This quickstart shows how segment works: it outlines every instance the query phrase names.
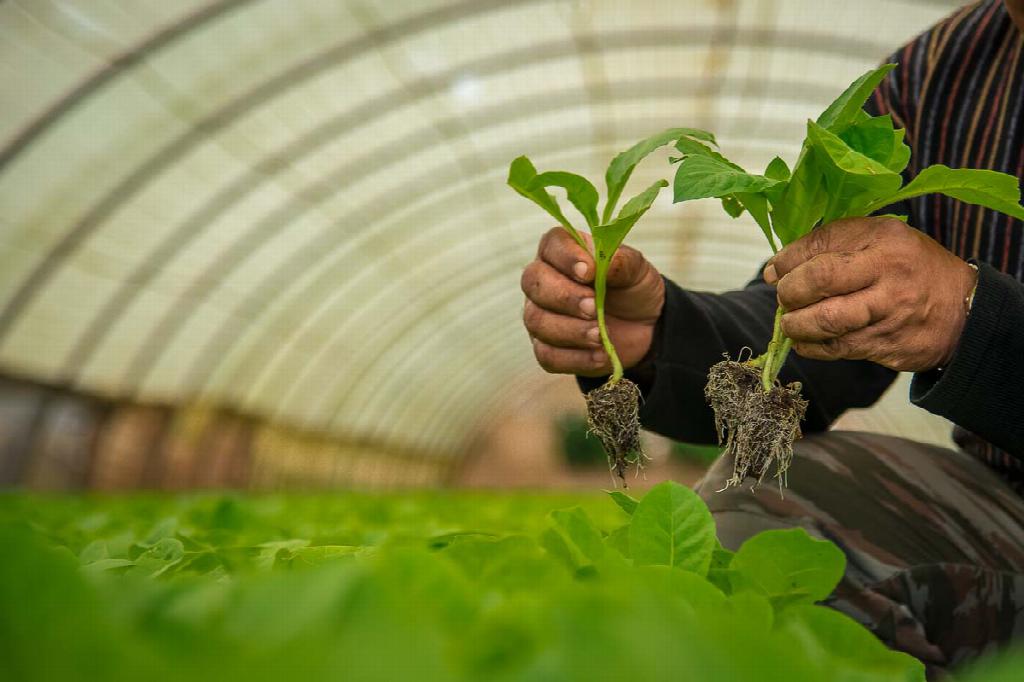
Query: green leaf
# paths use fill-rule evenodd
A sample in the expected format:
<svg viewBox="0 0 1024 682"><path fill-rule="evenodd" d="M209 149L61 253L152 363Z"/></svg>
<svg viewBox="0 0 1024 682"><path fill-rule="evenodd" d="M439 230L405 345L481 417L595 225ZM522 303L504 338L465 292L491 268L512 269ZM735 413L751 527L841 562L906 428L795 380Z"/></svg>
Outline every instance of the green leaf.
<svg viewBox="0 0 1024 682"><path fill-rule="evenodd" d="M710 147L696 140L687 137L683 137L676 141L675 148L683 153L684 157L693 155L704 156L715 160L721 163L729 166L737 170L743 171L744 169L726 158L718 152L714 150Z"/></svg>
<svg viewBox="0 0 1024 682"><path fill-rule="evenodd" d="M713 135L705 131L691 128L673 128L661 132L637 143L614 158L606 171L607 201L601 221L606 223L610 220L619 199L633 171L638 163L656 149L685 137L704 141L713 145L717 144Z"/></svg>
<svg viewBox="0 0 1024 682"><path fill-rule="evenodd" d="M939 193L967 203L981 206L1003 213L1019 220L1024 220L1024 208L1020 204L1020 191L1019 180L1014 176L989 170L953 169L943 165L933 165L923 170L909 183L900 190L873 202L868 210L873 211L900 201L928 194Z"/></svg>
<svg viewBox="0 0 1024 682"><path fill-rule="evenodd" d="M879 162L854 150L839 137L813 122L808 121L808 140L824 174L828 202L822 220L827 223L839 218L855 215L864 215L869 204L880 196L886 196L898 189L902 183L902 177Z"/></svg>
<svg viewBox="0 0 1024 682"><path fill-rule="evenodd" d="M852 83L817 119L817 124L832 131L837 133L857 120L859 113L868 99L887 74L896 68L897 64L887 64L866 73Z"/></svg>
<svg viewBox="0 0 1024 682"><path fill-rule="evenodd" d="M856 680L925 680L925 669L921 662L905 653L891 650L870 632L848 616L830 608L811 605L800 605L787 610L778 626L782 633L792 635L802 644L801 649L831 666L841 665L847 671L843 679ZM875 674L871 677L853 675L853 671Z"/></svg>
<svg viewBox="0 0 1024 682"><path fill-rule="evenodd" d="M625 524L612 531L605 539L605 544L619 552L625 558L631 558L629 546L629 524Z"/></svg>
<svg viewBox="0 0 1024 682"><path fill-rule="evenodd" d="M630 525L630 554L637 565L664 565L684 568L704 577L707 573L716 541L714 524L706 505L695 492L674 482L668 481L654 486L642 499L634 512Z"/></svg>
<svg viewBox="0 0 1024 682"><path fill-rule="evenodd" d="M748 623L755 623L762 632L767 633L771 630L774 620L774 611L771 603L764 597L752 592L743 592L736 594L730 595L727 604L734 614Z"/></svg>
<svg viewBox="0 0 1024 682"><path fill-rule="evenodd" d="M735 553L723 547L716 537L715 546L712 553L707 576L708 581L715 585L724 593L729 594L732 592L732 585L730 579L731 570L730 566Z"/></svg>
<svg viewBox="0 0 1024 682"><path fill-rule="evenodd" d="M769 191L768 196L772 206L773 229L782 244L787 245L811 231L824 214L828 198L827 194L823 191L824 176L816 157L805 142L804 149L788 183L778 185L781 191L775 192Z"/></svg>
<svg viewBox="0 0 1024 682"><path fill-rule="evenodd" d="M674 183L674 203L703 198L719 198L737 193L756 193L765 191L778 184L778 181L762 176L749 174L730 165L705 156L688 156L681 161L677 168Z"/></svg>
<svg viewBox="0 0 1024 682"><path fill-rule="evenodd" d="M613 491L607 491L607 493L616 504L628 515L632 515L640 501L621 491L615 490Z"/></svg>
<svg viewBox="0 0 1024 682"><path fill-rule="evenodd" d="M522 196L534 202L555 219L583 248L587 248L586 243L574 227L563 214L555 198L550 195L544 188L531 189L531 184L537 175L536 170L531 161L525 156L520 156L511 162L507 183L514 190Z"/></svg>
<svg viewBox="0 0 1024 682"><path fill-rule="evenodd" d="M183 543L178 539L171 537L164 537L135 559L132 573L152 577L157 577L169 572L183 560L185 553Z"/></svg>
<svg viewBox="0 0 1024 682"><path fill-rule="evenodd" d="M726 608L727 600L724 594L701 576L687 570L680 570L661 565L646 565L636 568L636 574L646 587L680 597L701 615L721 612Z"/></svg>
<svg viewBox="0 0 1024 682"><path fill-rule="evenodd" d="M828 597L843 576L846 562L845 556L832 542L812 538L802 527L793 529L765 531L747 540L731 560L730 568L735 571L733 586L736 591L750 589L771 599L797 594L803 602L819 601Z"/></svg>
<svg viewBox="0 0 1024 682"><path fill-rule="evenodd" d="M662 188L669 184L664 180L659 180L627 203L622 209L618 218L611 223L596 227L592 233L595 259L600 266L609 264L614 254L636 222L646 213Z"/></svg>
<svg viewBox="0 0 1024 682"><path fill-rule="evenodd" d="M754 193L740 192L733 195L743 208L747 210L761 228L769 243L773 251L777 251L771 223L769 215L769 205L766 196L762 193Z"/></svg>
<svg viewBox="0 0 1024 682"><path fill-rule="evenodd" d="M83 566L82 569L85 573L94 574L118 569L134 567L137 562L126 559L106 558L97 560Z"/></svg>
<svg viewBox="0 0 1024 682"><path fill-rule="evenodd" d="M599 198L597 190L591 182L582 176L573 173L558 171L550 171L539 174L530 181L528 191L534 193L547 187L556 186L566 189L568 199L577 209L587 222L588 226L592 228L598 224L597 207Z"/></svg>
<svg viewBox="0 0 1024 682"><path fill-rule="evenodd" d="M789 180L791 176L790 169L784 160L776 155L769 163L764 172L765 177L784 182Z"/></svg>
<svg viewBox="0 0 1024 682"><path fill-rule="evenodd" d="M649 209L659 194L661 189L668 186L668 182L664 180L658 180L643 191L629 200L623 207L619 213L617 220L629 217L635 215L640 216Z"/></svg>
<svg viewBox="0 0 1024 682"><path fill-rule="evenodd" d="M582 508L575 507L570 509L552 511L550 515L555 531L561 535L573 558L573 563L578 566L597 563L604 557L605 549L603 538Z"/></svg>
<svg viewBox="0 0 1024 682"><path fill-rule="evenodd" d="M723 209L731 218L739 218L744 212L745 208L735 195L730 195L722 197L721 201Z"/></svg>
<svg viewBox="0 0 1024 682"><path fill-rule="evenodd" d="M841 133L839 137L854 150L878 162L895 173L901 173L909 163L911 151L904 141L906 131L902 129L895 129L891 116L885 115L876 117L869 117L865 120L851 126Z"/></svg>

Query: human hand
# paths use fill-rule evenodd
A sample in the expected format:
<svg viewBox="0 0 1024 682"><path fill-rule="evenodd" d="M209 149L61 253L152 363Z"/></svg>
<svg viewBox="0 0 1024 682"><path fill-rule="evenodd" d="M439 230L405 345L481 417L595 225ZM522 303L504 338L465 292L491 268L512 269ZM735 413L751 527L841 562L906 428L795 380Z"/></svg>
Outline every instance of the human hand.
<svg viewBox="0 0 1024 682"><path fill-rule="evenodd" d="M532 340L535 357L542 368L551 373L566 373L592 377L611 373L611 361L602 348L598 331L593 285L595 266L593 258L559 226L548 231L541 239L536 259L523 270L521 286L526 298L523 313L524 324ZM661 313L665 298L664 283L658 272L639 251L622 245L615 255L608 271L605 317L608 332L624 368L628 369L642 360L651 347L655 325Z"/></svg>
<svg viewBox="0 0 1024 682"><path fill-rule="evenodd" d="M929 237L891 216L842 219L820 228L779 251L765 267L764 281L777 285L778 301L786 311L781 320L783 332L793 341L793 349L802 356L821 360L866 359L898 371L922 371L945 365L951 360L966 321L966 301L977 281L977 271Z"/></svg>

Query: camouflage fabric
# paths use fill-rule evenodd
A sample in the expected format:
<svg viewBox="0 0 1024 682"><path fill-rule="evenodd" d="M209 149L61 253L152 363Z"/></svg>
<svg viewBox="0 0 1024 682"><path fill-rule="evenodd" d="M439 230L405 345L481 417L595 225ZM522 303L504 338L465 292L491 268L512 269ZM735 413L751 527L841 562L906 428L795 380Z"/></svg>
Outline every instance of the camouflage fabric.
<svg viewBox="0 0 1024 682"><path fill-rule="evenodd" d="M811 435L798 442L783 498L773 480L752 491L747 484L718 493L733 470L731 461L718 460L696 488L713 512L722 544L734 551L749 536L766 529L802 526L814 535L834 541L849 559L845 577L827 603L864 624L890 646L916 656L927 665L930 679L938 679L958 664L999 647L1024 632L1024 499L983 463L966 453L877 434L832 431Z"/></svg>

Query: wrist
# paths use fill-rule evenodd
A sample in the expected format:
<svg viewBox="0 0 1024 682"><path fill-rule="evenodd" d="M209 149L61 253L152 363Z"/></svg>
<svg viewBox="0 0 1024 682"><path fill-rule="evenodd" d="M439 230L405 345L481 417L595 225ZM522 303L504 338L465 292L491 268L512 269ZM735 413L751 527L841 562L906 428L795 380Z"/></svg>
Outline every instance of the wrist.
<svg viewBox="0 0 1024 682"><path fill-rule="evenodd" d="M956 304L956 309L952 331L946 352L935 369L940 371L951 362L959 345L967 319L970 314L976 292L979 275L977 265L970 262L963 262L959 290L960 296Z"/></svg>

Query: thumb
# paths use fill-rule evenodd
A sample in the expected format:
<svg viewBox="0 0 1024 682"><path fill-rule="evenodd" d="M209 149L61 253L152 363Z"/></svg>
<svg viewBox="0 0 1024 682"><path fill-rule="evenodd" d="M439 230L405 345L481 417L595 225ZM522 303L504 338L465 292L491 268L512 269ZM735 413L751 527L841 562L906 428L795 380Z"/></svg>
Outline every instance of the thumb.
<svg viewBox="0 0 1024 682"><path fill-rule="evenodd" d="M774 284L785 275L804 263L819 255L835 251L858 250L866 247L871 233L871 224L863 218L849 218L839 220L817 228L781 249L766 263L763 274L764 281L769 284Z"/></svg>
<svg viewBox="0 0 1024 682"><path fill-rule="evenodd" d="M628 246L621 246L613 257L608 270L607 282L609 287L620 288L627 288L638 284L644 277L650 266L640 251Z"/></svg>

